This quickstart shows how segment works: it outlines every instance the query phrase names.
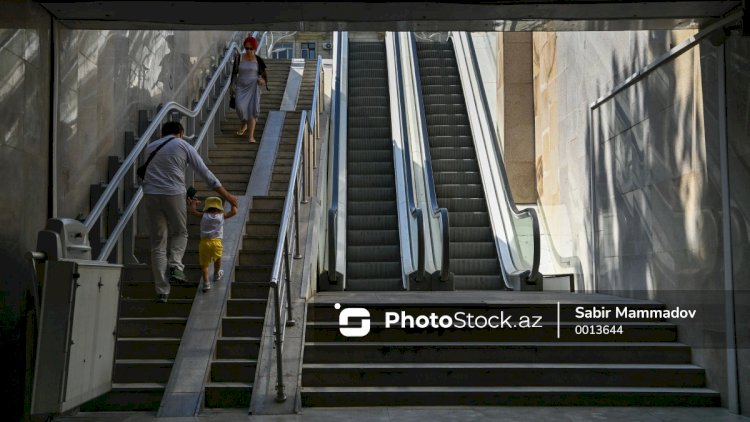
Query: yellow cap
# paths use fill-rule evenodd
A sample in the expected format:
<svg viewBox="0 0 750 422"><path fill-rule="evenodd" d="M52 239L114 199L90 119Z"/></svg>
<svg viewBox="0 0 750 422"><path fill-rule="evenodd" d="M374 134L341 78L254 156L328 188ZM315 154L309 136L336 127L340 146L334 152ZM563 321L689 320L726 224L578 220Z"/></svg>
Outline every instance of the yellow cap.
<svg viewBox="0 0 750 422"><path fill-rule="evenodd" d="M212 208L215 208L223 211L224 209L223 203L221 198L217 197L208 197L205 201L204 207L203 210L205 212Z"/></svg>

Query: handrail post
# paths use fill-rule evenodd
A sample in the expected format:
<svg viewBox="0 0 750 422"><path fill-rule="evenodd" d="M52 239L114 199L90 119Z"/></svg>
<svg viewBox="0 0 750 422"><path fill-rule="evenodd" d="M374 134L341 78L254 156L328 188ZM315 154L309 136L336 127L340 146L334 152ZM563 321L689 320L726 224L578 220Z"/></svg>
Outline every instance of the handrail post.
<svg viewBox="0 0 750 422"><path fill-rule="evenodd" d="M283 341L281 327L281 318L279 294L279 286L278 282L272 282L272 287L274 291L275 330L275 337L277 369L277 384L275 401L279 403L286 401L286 397L283 376L282 349Z"/></svg>
<svg viewBox="0 0 750 422"><path fill-rule="evenodd" d="M294 233L295 249L295 253L294 258L298 259L302 257L300 250L299 233L299 224L300 226L299 217L299 183L295 182L294 193L294 210L295 222ZM299 169L297 177L295 179L299 180L299 175L302 169Z"/></svg>
<svg viewBox="0 0 750 422"><path fill-rule="evenodd" d="M287 304L287 317L286 326L289 327L294 326L296 323L293 317L291 295L291 263L289 258L288 245L288 238L285 238L285 264L286 268L285 275L285 283L286 287L285 289Z"/></svg>

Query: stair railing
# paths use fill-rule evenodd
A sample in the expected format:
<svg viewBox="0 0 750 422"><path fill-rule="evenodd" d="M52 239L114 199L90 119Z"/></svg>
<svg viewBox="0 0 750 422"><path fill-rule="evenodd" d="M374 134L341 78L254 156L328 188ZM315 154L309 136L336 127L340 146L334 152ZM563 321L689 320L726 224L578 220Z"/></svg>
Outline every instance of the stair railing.
<svg viewBox="0 0 750 422"><path fill-rule="evenodd" d="M234 55L241 52L239 42L232 41L227 47L223 58L210 78L200 98L191 109L172 101L163 105L108 183L99 199L83 223L88 234L97 224L102 224L102 215L122 183L135 184L135 169L141 154L160 128L163 122L177 113L188 118L186 130L191 134L183 137L187 140L195 140L193 146L205 160L209 147L213 142L213 137L218 128L215 122L218 112L225 113L227 106L227 94L231 81L231 72ZM96 259L100 261L106 261L127 227L133 224L132 219L143 196L143 188L139 186L104 243ZM196 134L197 126L200 126L200 132ZM261 38L262 43L265 39L265 32ZM191 173L185 181L191 180ZM134 239L125 239L129 242L134 242ZM257 38L258 32L252 34Z"/></svg>
<svg viewBox="0 0 750 422"><path fill-rule="evenodd" d="M420 67L415 34L410 31L409 36L411 47L412 64L414 69L413 76L414 85L413 89L417 96L417 103L419 114L419 124L420 138L423 144L422 150L424 154L422 158L424 165L424 178L427 182L427 193L429 198L431 217L439 220L440 226L440 236L442 243L442 249L439 276L440 282L446 282L452 279L452 275L450 269L450 236L448 212L447 208L441 208L438 204L433 172L427 124L420 72Z"/></svg>
<svg viewBox="0 0 750 422"><path fill-rule="evenodd" d="M316 68L316 79L310 113L302 111L293 161L291 169L290 178L281 219L270 283L273 290L276 363L277 374L276 401L281 402L286 400L283 372L283 342L286 327L294 326L296 322L293 317L291 294L291 282L292 262L290 258L294 253L294 258L301 258L299 237L300 229L300 219L299 208L301 202L308 202L314 181L312 177L315 157L314 151L319 138L318 121L320 111L322 107L321 98L323 76L322 57L319 55ZM290 249L292 241L295 250Z"/></svg>
<svg viewBox="0 0 750 422"><path fill-rule="evenodd" d="M393 148L396 183L396 190L398 195L397 204L403 196L400 190L401 185L405 185L405 192L408 208L408 217L403 218L402 208L399 204L399 222L401 238L401 249L402 262L409 280L409 289L412 289L411 282L421 283L425 281L425 239L423 215L421 208L417 207L417 202L412 171L412 160L407 123L400 44L397 33L390 32L386 34L386 50L388 55L391 126L393 138ZM417 245L417 267L413 265L414 239ZM414 236L414 226L416 230L416 240ZM409 237L403 239L405 233ZM406 219L402 224L401 219ZM402 228L404 222L406 227Z"/></svg>
<svg viewBox="0 0 750 422"><path fill-rule="evenodd" d="M471 35L465 32L452 32L451 36L461 77L468 112L477 153L478 162L486 194L488 209L494 233L503 241L496 241L501 262L501 272L507 288L512 288L510 277L518 278L521 289L526 284L541 288L542 277L538 270L540 259L540 230L536 210L529 208L519 211L513 198L504 164L503 156L493 124ZM527 247L529 243L522 240L520 236L530 236L531 251Z"/></svg>

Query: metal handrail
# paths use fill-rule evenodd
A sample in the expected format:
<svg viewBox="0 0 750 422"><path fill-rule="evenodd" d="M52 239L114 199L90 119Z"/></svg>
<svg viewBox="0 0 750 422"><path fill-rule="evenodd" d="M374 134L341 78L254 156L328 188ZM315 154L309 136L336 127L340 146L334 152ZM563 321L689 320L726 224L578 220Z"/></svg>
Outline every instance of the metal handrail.
<svg viewBox="0 0 750 422"><path fill-rule="evenodd" d="M342 83L341 72L343 59L344 35L342 31L336 34L338 47L335 68L333 85L334 89L332 101L333 135L332 179L331 198L331 205L328 211L328 249L329 259L328 266L329 280L336 282L338 277L336 269L337 224L338 214L339 169L340 131L340 124L342 111L340 110L341 88Z"/></svg>
<svg viewBox="0 0 750 422"><path fill-rule="evenodd" d="M503 154L499 147L499 143L495 130L488 130L494 155L506 195L506 203L516 219L527 218L531 218L532 224L534 255L532 261L532 267L525 276L527 280L538 280L542 277L539 273L540 255L540 231L538 217L535 209L529 208L520 211L517 207L512 194L504 164ZM477 82L478 87L484 86L482 80L481 74L471 34L467 33L463 33L468 45L467 51L472 62L474 77ZM484 114L484 120L483 124L487 125L492 119L487 98L484 89L478 89L478 94Z"/></svg>
<svg viewBox="0 0 750 422"><path fill-rule="evenodd" d="M177 111L189 117L197 117L203 110L229 61L233 56L232 52L240 52L238 43L233 41L228 46L222 62L212 76L198 101L192 110L173 101L166 103L159 111L150 124L140 137L138 142L120 166L115 174L109 182L101 196L83 223L88 234L99 220L112 197L128 173L137 161L141 153L146 147L163 120L172 112ZM195 136L194 134L184 137L189 139ZM266 39L264 34L262 40ZM201 140L199 136L198 145Z"/></svg>
<svg viewBox="0 0 750 422"><path fill-rule="evenodd" d="M411 42L412 64L413 62L415 84L417 88L415 91L418 100L420 137L423 143L424 159L424 171L428 186L427 189L430 205L430 209L432 216L440 219L442 240L442 250L440 274L440 281L447 281L450 277L450 237L448 213L447 208L441 208L438 204L433 172L427 124L420 72L419 58L417 52L416 38L414 33L410 31L409 36Z"/></svg>
<svg viewBox="0 0 750 422"><path fill-rule="evenodd" d="M423 216L422 210L416 206L417 199L414 187L414 177L412 173L412 164L411 149L409 146L409 139L405 106L405 92L403 80L403 72L401 60L401 54L400 41L396 33L393 38L396 61L395 64L395 72L400 119L401 136L405 159L405 182L407 193L407 197L410 215L415 218L417 226L417 261L416 280L421 282L424 278L425 270L425 238Z"/></svg>
<svg viewBox="0 0 750 422"><path fill-rule="evenodd" d="M317 138L317 132L313 130L311 123L317 121L317 109L316 104L320 97L320 90L314 89L311 109L309 115L306 110L302 110L293 162L291 168L289 183L282 213L270 282L274 292L274 317L276 353L277 383L276 402L282 402L286 400L285 389L283 378L283 348L284 328L295 325L293 317L291 295L291 264L289 258L291 254L289 238L293 235L295 257L300 258L299 221L300 188L304 197L312 184L313 151ZM322 71L322 57L318 56L318 62L316 80L320 78ZM282 284L282 265L284 272L284 276ZM284 296L287 304L282 304ZM282 316L287 318L282 324Z"/></svg>

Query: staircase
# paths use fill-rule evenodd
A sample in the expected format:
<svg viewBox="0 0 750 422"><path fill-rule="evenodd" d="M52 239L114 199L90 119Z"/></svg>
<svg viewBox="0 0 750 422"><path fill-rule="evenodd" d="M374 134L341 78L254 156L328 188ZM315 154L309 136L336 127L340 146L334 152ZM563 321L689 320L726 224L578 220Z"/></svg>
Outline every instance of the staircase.
<svg viewBox="0 0 750 422"><path fill-rule="evenodd" d="M188 283L172 285L168 303L157 303L150 263L150 246L148 234L136 237L135 257L146 264L126 266L123 275L112 391L82 406L82 411L158 410L201 278L198 262L198 245L200 237L200 219L188 216L189 241L183 260ZM240 137L235 134L240 125L235 113L230 109L222 126L222 134L215 136L215 147L210 150L206 164L232 194L244 196L259 144L248 144L246 136ZM261 112L256 129L256 140L262 134L268 111L279 108L291 61L268 60L268 72L274 92L265 91L261 99ZM205 188L202 180L196 179L197 196L202 200L217 193ZM232 354L226 351L237 345L230 340L220 343L219 352L223 356ZM252 278L246 275L257 268L249 266L238 268L235 276ZM220 360L212 369L212 377L227 363ZM260 322L253 321L257 327L261 327L266 298L263 296ZM268 248L274 249L276 232L272 232ZM251 243L257 248L265 243L245 240L245 244ZM225 323L231 332L233 322ZM267 292L268 276L265 280Z"/></svg>
<svg viewBox="0 0 750 422"><path fill-rule="evenodd" d="M278 239L278 233L294 155L301 111L286 112L268 196L253 196L253 205L249 216L235 279L231 287L230 297L221 326L221 335L216 346L216 356L212 362L210 379L205 390L205 405L209 408L249 408L270 288L271 271ZM297 107L304 106L308 84L311 97L312 87L307 80L315 78L314 69L306 66ZM269 110L279 110L282 96L273 97L275 102L267 106ZM282 82L271 81L280 90L285 86L289 63ZM269 63L269 76L281 72L271 68Z"/></svg>
<svg viewBox="0 0 750 422"><path fill-rule="evenodd" d="M329 298L321 293L308 304L301 397L303 406L434 406L457 405L555 406L572 405L599 406L719 406L719 393L706 388L704 369L692 364L690 347L677 341L677 329L674 324L660 320L596 320L597 325L623 325L623 334L597 335L576 335L575 326L584 323L574 317L574 305L565 305L565 295L553 298L548 295L522 296L515 292L481 293L482 297L458 296L454 293L441 295L431 294L430 304L421 296L357 296L355 306L367 308L371 315L371 332L363 338L346 338L339 333L338 312L333 306L340 296ZM405 312L410 315L453 315L458 311L484 316L499 315L500 311L514 316L511 321L518 326L519 316L541 316L540 328L465 329L451 328L384 328L384 311ZM634 309L662 309L663 305L599 295L577 295L575 300L591 306L628 306ZM556 300L562 300L560 339L556 334ZM492 305L483 304L484 300L492 301Z"/></svg>
<svg viewBox="0 0 750 422"><path fill-rule="evenodd" d="M454 274L454 285L457 290L497 290L504 287L493 233L490 222L470 126L468 120L462 88L454 52L451 42L417 43L417 50L435 187L439 206L447 208L449 214L450 256L451 270Z"/></svg>
<svg viewBox="0 0 750 422"><path fill-rule="evenodd" d="M386 52L384 42L351 42L349 46L347 172L347 250L346 290L403 290L393 158L391 134Z"/></svg>

